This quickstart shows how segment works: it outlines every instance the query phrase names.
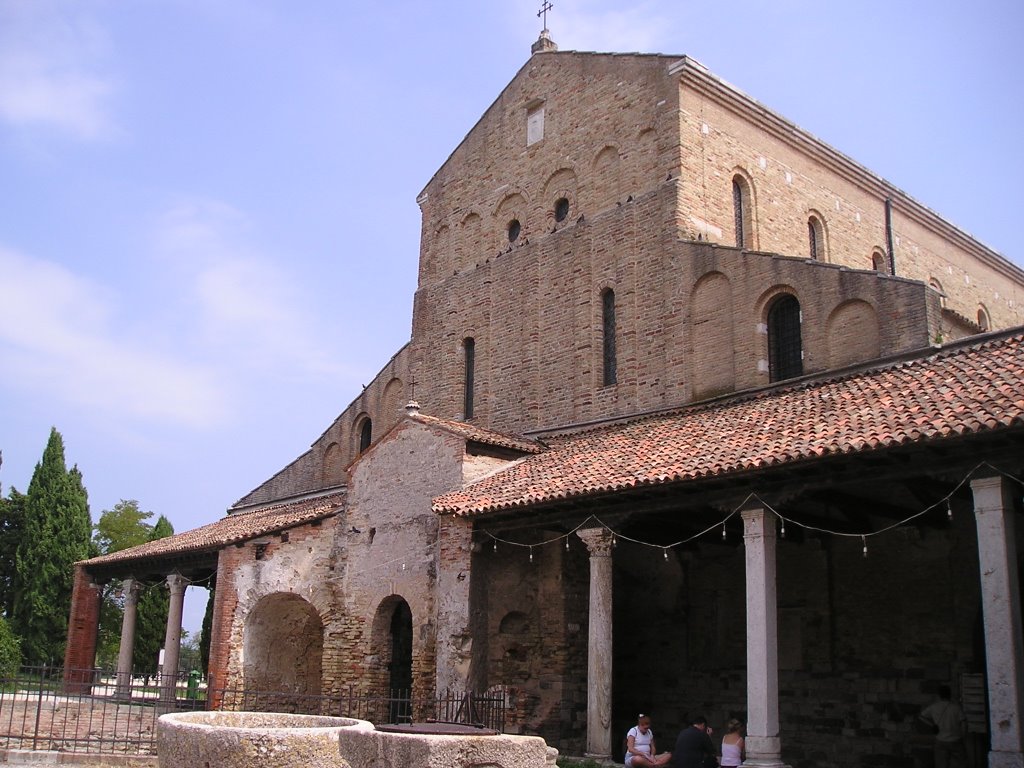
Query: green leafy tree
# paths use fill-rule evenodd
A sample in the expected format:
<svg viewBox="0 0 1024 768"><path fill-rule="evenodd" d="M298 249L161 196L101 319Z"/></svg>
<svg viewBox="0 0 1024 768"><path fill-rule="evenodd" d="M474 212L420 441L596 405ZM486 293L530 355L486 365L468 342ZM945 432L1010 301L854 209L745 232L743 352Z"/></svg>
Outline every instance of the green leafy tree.
<svg viewBox="0 0 1024 768"><path fill-rule="evenodd" d="M12 487L6 499L0 498L0 614L9 618L12 614L14 599L14 586L16 582L16 549L22 538L22 530L24 515L25 496Z"/></svg>
<svg viewBox="0 0 1024 768"><path fill-rule="evenodd" d="M112 510L105 510L101 515L95 529L93 540L98 554L108 554L143 544L149 541L154 527L146 522L153 516L152 512L140 510L138 501L121 499Z"/></svg>
<svg viewBox="0 0 1024 768"><path fill-rule="evenodd" d="M158 668L159 652L165 638L167 617L169 606L169 592L163 582L145 586L139 597L137 612L136 632L133 653L133 667L138 674L155 674ZM153 527L148 540L153 541L173 535L174 531L169 521L162 514Z"/></svg>
<svg viewBox="0 0 1024 768"><path fill-rule="evenodd" d="M101 555L124 550L147 542L153 530L153 526L146 522L154 513L141 510L137 501L121 499L113 508L102 513L95 527L92 541L94 554ZM97 647L97 664L105 669L116 665L119 649L121 628L124 612L124 598L121 580L104 586L101 598L99 633Z"/></svg>
<svg viewBox="0 0 1024 768"><path fill-rule="evenodd" d="M21 639L23 657L31 664L63 662L73 585L73 564L89 556L92 526L81 473L76 466L68 470L65 461L63 438L53 427L41 461L36 465L25 499L21 539L16 548L13 610L11 614L12 628Z"/></svg>
<svg viewBox="0 0 1024 768"><path fill-rule="evenodd" d="M15 676L21 666L21 658L20 643L18 639L11 631L5 619L0 616L0 679L9 679Z"/></svg>

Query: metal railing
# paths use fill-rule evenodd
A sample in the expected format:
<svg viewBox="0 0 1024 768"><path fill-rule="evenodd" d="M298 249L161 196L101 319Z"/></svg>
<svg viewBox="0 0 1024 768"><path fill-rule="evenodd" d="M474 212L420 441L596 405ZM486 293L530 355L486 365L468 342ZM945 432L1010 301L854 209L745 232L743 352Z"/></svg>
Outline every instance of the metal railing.
<svg viewBox="0 0 1024 768"><path fill-rule="evenodd" d="M0 748L86 753L156 755L156 722L159 716L170 711L218 709L353 717L377 724L418 721L458 722L503 731L506 709L504 691L498 690L484 694L462 693L424 699L414 698L409 691L392 691L390 696L367 696L351 687L337 694L318 696L243 688L210 689L193 678L181 677L174 681L174 698L167 697L171 681L151 676L118 681L116 673L97 670L74 670L66 677L62 668L24 668L16 677L0 678ZM72 685L65 685L66 680L77 681Z"/></svg>

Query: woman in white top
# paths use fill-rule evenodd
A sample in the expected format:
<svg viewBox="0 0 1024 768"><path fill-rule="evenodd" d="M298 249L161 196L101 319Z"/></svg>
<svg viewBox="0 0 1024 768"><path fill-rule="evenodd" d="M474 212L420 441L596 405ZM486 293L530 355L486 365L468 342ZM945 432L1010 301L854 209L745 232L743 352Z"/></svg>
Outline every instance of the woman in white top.
<svg viewBox="0 0 1024 768"><path fill-rule="evenodd" d="M728 723L722 740L721 757L720 764L723 768L742 765L744 756L744 739L742 735L743 725L738 719L731 719Z"/></svg>
<svg viewBox="0 0 1024 768"><path fill-rule="evenodd" d="M627 734L624 763L627 768L647 768L666 765L672 754L668 752L657 755L653 732L650 728L650 717L640 713L637 725L629 730Z"/></svg>

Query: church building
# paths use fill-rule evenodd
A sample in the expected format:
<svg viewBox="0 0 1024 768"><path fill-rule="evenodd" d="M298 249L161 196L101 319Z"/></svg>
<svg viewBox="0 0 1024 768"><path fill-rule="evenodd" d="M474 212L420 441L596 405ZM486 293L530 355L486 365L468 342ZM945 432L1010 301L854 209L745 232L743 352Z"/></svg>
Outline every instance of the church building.
<svg viewBox="0 0 1024 768"><path fill-rule="evenodd" d="M871 171L684 56L559 51L545 29L528 59L417 196L423 222L411 338L303 454L238 500L222 519L198 529L77 564L66 669L92 667L101 584L124 580L127 590L166 579L171 591L166 664L176 664L183 594L187 583L213 584L210 686L329 696L348 691L381 696L408 688L414 701L451 691L490 691L504 697L509 731L542 736L565 754L621 759L621 740L640 712L651 715L665 749L690 716L703 713L716 728L734 716L747 723L748 764L762 766L914 766L930 764L930 737L915 728L916 715L946 683L968 710L973 749L992 767L1023 766L1024 667L1019 572L1024 464L1024 271ZM127 611L121 659L130 666L131 611Z"/></svg>

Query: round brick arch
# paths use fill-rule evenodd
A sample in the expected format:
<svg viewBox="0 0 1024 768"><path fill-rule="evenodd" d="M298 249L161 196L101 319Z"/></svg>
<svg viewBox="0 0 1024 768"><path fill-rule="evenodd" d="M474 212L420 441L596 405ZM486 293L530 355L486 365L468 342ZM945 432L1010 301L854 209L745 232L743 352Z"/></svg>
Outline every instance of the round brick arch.
<svg viewBox="0 0 1024 768"><path fill-rule="evenodd" d="M297 697L320 695L324 629L322 619L314 606L300 596L289 593L274 593L261 598L249 613L245 622L243 641L243 665L244 685L247 690L256 690Z"/></svg>

